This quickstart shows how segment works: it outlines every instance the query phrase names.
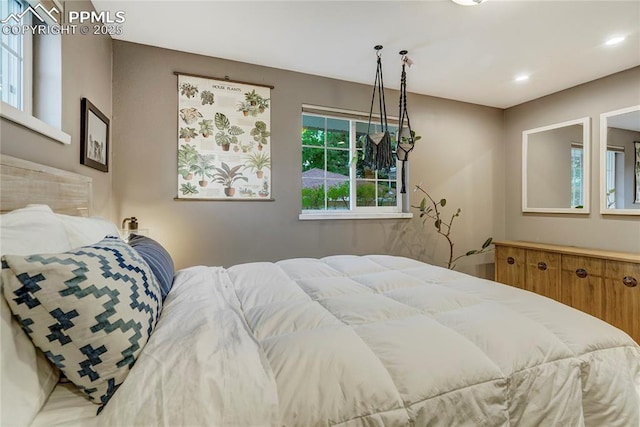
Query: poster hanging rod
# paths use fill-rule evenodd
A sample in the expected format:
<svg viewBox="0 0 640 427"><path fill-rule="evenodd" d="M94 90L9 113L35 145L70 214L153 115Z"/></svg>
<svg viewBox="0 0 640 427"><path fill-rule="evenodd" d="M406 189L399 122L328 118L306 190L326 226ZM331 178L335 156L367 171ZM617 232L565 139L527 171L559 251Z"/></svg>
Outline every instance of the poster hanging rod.
<svg viewBox="0 0 640 427"><path fill-rule="evenodd" d="M201 78L218 80L230 83L246 84L256 86L269 88L274 90L274 86L265 84L249 82L236 80L231 80L228 75L221 78L217 77L207 76L195 74L180 72L174 72L173 74L177 76L183 75L184 76L196 77Z"/></svg>

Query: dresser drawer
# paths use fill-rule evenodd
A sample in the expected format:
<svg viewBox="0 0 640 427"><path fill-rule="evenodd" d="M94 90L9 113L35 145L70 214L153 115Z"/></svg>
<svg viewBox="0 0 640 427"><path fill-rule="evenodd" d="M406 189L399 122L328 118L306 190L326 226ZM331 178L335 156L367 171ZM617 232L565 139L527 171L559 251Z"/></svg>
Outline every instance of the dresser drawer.
<svg viewBox="0 0 640 427"><path fill-rule="evenodd" d="M520 288L524 288L525 280L525 272L526 250L524 249L502 246L496 246L495 251L495 267L496 281L516 287Z"/></svg>
<svg viewBox="0 0 640 427"><path fill-rule="evenodd" d="M603 275L605 268L605 263L602 259L572 255L563 254L561 259L562 269L561 278L560 301L565 304L592 315L596 317L602 318L603 314L604 294L604 284Z"/></svg>
<svg viewBox="0 0 640 427"><path fill-rule="evenodd" d="M640 342L640 264L606 260L605 265L604 310L603 319L628 333L636 342Z"/></svg>
<svg viewBox="0 0 640 427"><path fill-rule="evenodd" d="M586 277L589 275L598 276L602 276L604 272L604 260L596 258L563 254L562 257L562 270L564 271L571 272L579 278Z"/></svg>

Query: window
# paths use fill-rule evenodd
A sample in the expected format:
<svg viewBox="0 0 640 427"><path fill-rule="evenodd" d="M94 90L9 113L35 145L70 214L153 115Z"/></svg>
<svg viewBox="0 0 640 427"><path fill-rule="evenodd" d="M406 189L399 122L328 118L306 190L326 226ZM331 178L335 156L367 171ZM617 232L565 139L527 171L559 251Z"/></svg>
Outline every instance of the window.
<svg viewBox="0 0 640 427"><path fill-rule="evenodd" d="M575 208L584 206L584 186L583 173L584 169L583 166L584 160L583 151L584 153L583 147L572 144L571 151L571 207Z"/></svg>
<svg viewBox="0 0 640 427"><path fill-rule="evenodd" d="M355 113L349 114L343 112L319 111L315 108L312 113L303 109L301 138L302 150L302 190L301 197L302 213L299 219L358 218L383 217L402 217L400 205L400 198L398 194L397 166L386 172L372 170L363 166L363 144L361 139L367 132L368 121L367 116ZM394 150L397 126L390 124L389 129ZM381 124L372 125L371 132L381 132Z"/></svg>
<svg viewBox="0 0 640 427"><path fill-rule="evenodd" d="M616 209L621 207L617 200L624 192L624 178L619 176L619 172L624 170L624 147L618 147L608 146L606 153L606 187L605 191L606 209Z"/></svg>
<svg viewBox="0 0 640 427"><path fill-rule="evenodd" d="M0 59L0 90L2 105L0 116L11 121L19 124L64 144L70 144L72 137L62 131L62 56L61 37L62 27L59 23L63 8L59 1L51 0L2 0L0 10L0 19L6 20L0 39L1 54ZM44 12L36 15L36 11Z"/></svg>
<svg viewBox="0 0 640 427"><path fill-rule="evenodd" d="M32 37L29 31L5 34L3 30L1 38L1 47L2 52L0 66L0 78L2 101L21 111L31 115L31 92L32 58L31 50L32 46ZM24 3L18 0L1 1L1 11L0 16L7 17L13 14L17 16L27 7ZM22 18L22 25L30 25L31 17L27 12Z"/></svg>

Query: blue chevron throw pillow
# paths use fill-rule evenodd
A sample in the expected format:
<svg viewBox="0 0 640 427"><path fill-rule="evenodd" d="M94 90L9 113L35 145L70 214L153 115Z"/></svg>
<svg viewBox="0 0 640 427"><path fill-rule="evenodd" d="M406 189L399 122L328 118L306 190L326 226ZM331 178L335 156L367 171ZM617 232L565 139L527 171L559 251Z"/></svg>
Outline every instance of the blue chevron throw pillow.
<svg viewBox="0 0 640 427"><path fill-rule="evenodd" d="M104 405L124 380L155 327L162 305L160 286L149 267L136 251L117 237L107 237L98 243L57 254L18 256L6 255L2 257L3 293L14 315L35 344L92 402Z"/></svg>

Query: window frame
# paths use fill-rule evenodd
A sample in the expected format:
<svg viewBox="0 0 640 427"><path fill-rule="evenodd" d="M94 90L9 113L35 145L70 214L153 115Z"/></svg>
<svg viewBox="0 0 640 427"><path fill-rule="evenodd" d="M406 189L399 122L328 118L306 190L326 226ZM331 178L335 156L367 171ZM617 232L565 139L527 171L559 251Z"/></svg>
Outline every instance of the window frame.
<svg viewBox="0 0 640 427"><path fill-rule="evenodd" d="M0 117L32 130L53 140L67 145L71 144L71 136L65 132L59 127L54 126L42 120L34 115L34 91L33 93L35 71L34 68L34 45L35 41L33 35L26 31L22 38L22 77L21 75L22 84L21 103L20 108L0 100ZM24 9L38 4L38 2L33 0L10 0L19 2ZM25 14L22 19L27 21L23 21L22 25L28 25L32 22L32 18L31 14ZM62 12L63 7L58 1L53 0L53 4ZM57 25L53 21L51 22L44 22L43 25Z"/></svg>
<svg viewBox="0 0 640 427"><path fill-rule="evenodd" d="M18 96L17 105L2 100L3 106L7 105L12 107L29 115L32 115L33 99L32 91L33 85L33 35L26 31L21 34L13 34L5 35L9 38L14 36L19 38L18 50L12 49L10 45L0 40L0 48L7 51L9 55L15 58L20 64L18 75ZM18 4L20 13L24 11L30 4L23 0L6 0ZM22 18L22 25L30 26L32 22L32 18L31 14L25 14ZM3 73L3 78L2 85L10 83L8 77Z"/></svg>
<svg viewBox="0 0 640 427"><path fill-rule="evenodd" d="M324 209L301 209L299 220L351 219L375 219L398 218L412 218L412 212L402 212L402 196L400 192L400 180L401 162L396 159L396 177L395 181L396 195L396 204L392 206L357 206L357 183L361 178L357 178L356 168L358 163L353 161L358 153L357 140L357 123L368 123L368 115L360 112L322 107L304 105L300 114L302 130L302 116L313 116L325 119L332 119L348 121L349 125L349 145L347 149L327 146L326 141L322 146L325 153L325 160L324 171L327 171L327 150L348 151L350 160L349 165L349 209L327 209L327 177L324 178L325 186ZM377 171L374 179L363 178L361 179L377 183L386 180L378 178ZM390 126L397 126L397 118L389 117ZM320 146L306 146L301 143L300 148L320 148ZM376 201L378 188L376 184Z"/></svg>

